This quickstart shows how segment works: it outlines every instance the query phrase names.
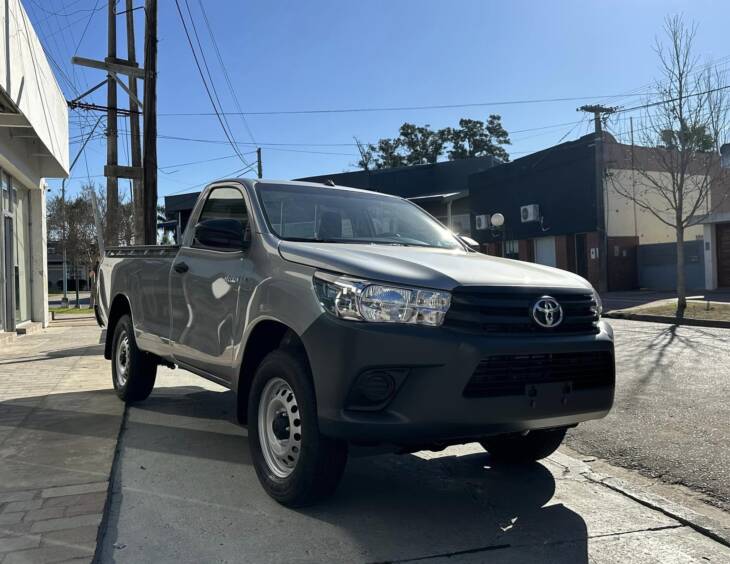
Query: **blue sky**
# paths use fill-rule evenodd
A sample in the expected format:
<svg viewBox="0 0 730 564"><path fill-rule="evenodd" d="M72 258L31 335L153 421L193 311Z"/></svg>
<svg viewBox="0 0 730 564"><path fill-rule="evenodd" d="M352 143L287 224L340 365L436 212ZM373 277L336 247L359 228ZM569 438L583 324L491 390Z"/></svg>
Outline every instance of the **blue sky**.
<svg viewBox="0 0 730 564"><path fill-rule="evenodd" d="M485 119L489 113L499 113L512 137L512 159L586 133L592 125L574 109L583 103L598 101L628 107L645 100L659 71L653 45L667 14L681 13L699 25L695 51L703 62L719 62L720 69L730 68L730 44L727 33L730 3L722 1L624 0L609 2L565 0L547 2L468 0L272 1L202 0L242 109L251 112L442 105L562 98L583 98L579 100L444 109L246 116L253 140L240 116L228 117L235 138L248 161L254 162L254 142L263 147L264 175L269 178L288 178L354 169L357 158L352 136L367 142L394 135L403 121L440 127L457 124L459 117ZM186 141L161 138L158 143L159 195L189 191L245 166L233 153L215 116L164 116L170 113L212 111L181 25L174 0L159 0L158 131L161 136L199 139L216 142ZM78 44L78 55L102 59L106 53L106 9L102 0L22 0L42 43L70 80L58 76L67 99L103 79L101 71L73 68L69 61ZM104 138L91 140L67 183L72 193L90 178L103 185ZM196 0L188 0L223 107L228 112L236 111ZM79 151L79 137L96 118L92 113L71 111L71 158ZM124 17L119 17L119 57L125 56ZM137 11L138 59L142 56L142 11ZM626 119L609 124L617 134L626 133ZM91 95L90 100L105 105L104 90ZM128 151L122 142L119 161L126 165ZM127 100L120 90L120 106L126 106ZM120 181L120 189L128 190L127 181ZM120 129L129 127L120 119Z"/></svg>

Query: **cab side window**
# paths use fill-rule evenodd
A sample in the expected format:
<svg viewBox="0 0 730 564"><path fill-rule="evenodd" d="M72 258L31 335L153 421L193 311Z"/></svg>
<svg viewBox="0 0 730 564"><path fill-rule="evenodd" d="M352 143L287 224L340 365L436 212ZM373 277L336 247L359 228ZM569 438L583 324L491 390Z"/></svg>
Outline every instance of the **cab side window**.
<svg viewBox="0 0 730 564"><path fill-rule="evenodd" d="M249 216L245 201L240 191L232 187L216 187L210 192L196 223L192 244L193 247L222 251L240 251L250 236L249 227Z"/></svg>
<svg viewBox="0 0 730 564"><path fill-rule="evenodd" d="M198 223L210 219L234 219L239 220L246 228L248 225L248 214L245 202L241 193L239 190L231 187L219 187L212 190L204 206L198 219Z"/></svg>

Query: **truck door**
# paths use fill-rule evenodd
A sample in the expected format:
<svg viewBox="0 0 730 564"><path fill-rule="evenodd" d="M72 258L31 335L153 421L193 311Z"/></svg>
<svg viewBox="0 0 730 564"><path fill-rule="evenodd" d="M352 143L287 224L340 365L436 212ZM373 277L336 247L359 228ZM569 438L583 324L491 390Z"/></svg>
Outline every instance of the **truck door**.
<svg viewBox="0 0 730 564"><path fill-rule="evenodd" d="M174 359L181 365L199 369L225 384L231 380L233 359L233 334L239 312L238 302L240 286L251 266L247 250L242 250L240 244L231 244L229 249L219 244L213 247L201 243L196 236L196 230L205 220L234 219L241 222L244 232L249 233L249 214L242 190L234 186L215 186L209 192L198 216L190 219L195 222L187 230L177 257L173 263L170 276L171 324L171 339Z"/></svg>

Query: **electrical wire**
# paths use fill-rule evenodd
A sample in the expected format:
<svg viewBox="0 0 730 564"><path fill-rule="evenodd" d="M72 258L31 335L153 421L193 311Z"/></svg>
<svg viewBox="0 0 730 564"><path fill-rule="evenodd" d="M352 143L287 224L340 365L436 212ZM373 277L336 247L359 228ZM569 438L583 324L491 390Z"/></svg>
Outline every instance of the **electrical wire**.
<svg viewBox="0 0 730 564"><path fill-rule="evenodd" d="M199 6L209 33L210 39L214 47L217 57L225 78L229 91L243 123L251 140L255 144L256 142L253 133L243 111L237 95L236 90L233 86L230 76L224 62L216 39L211 26L202 0L198 0Z"/></svg>
<svg viewBox="0 0 730 564"><path fill-rule="evenodd" d="M250 165L243 156L239 154L238 146L226 126L225 116L222 116L216 105L211 89L208 85L191 37L180 5L179 0L175 0L176 7L189 45L206 92L223 131L231 146L239 156L242 162L247 165ZM194 30L194 21L190 20ZM201 51L201 56L204 61L204 55Z"/></svg>

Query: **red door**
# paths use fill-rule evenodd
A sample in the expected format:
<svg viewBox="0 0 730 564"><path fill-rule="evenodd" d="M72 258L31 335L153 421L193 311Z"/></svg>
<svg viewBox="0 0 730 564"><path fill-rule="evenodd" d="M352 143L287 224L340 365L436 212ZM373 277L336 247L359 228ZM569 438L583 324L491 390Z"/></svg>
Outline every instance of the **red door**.
<svg viewBox="0 0 730 564"><path fill-rule="evenodd" d="M717 251L716 255L717 261L718 283L718 287L730 287L730 223L716 224L716 243Z"/></svg>

